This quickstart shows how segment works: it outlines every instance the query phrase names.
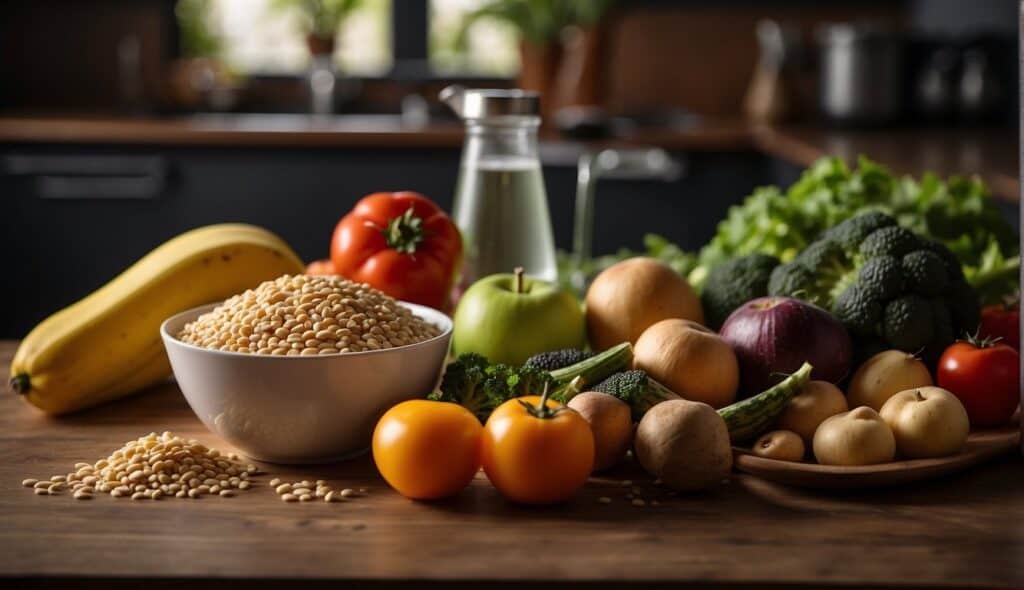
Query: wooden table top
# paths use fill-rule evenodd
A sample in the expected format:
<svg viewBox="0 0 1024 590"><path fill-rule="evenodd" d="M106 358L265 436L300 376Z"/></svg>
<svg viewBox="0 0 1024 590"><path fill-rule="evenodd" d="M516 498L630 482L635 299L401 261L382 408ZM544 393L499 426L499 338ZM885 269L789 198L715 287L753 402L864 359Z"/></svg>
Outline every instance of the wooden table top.
<svg viewBox="0 0 1024 590"><path fill-rule="evenodd" d="M264 587L302 580L322 587L335 581L377 582L387 586L434 581L607 582L692 583L698 587L881 586L1003 588L1024 587L1024 462L1017 454L949 478L889 490L831 493L787 489L739 474L719 493L670 496L628 465L605 477L593 479L574 501L554 508L525 508L506 503L482 476L455 499L433 503L413 503L392 492L376 473L368 457L334 465L303 467L264 465L255 487L233 498L173 499L137 502L100 495L89 501L76 501L67 494L37 497L19 484L23 478L66 473L78 461L94 462L130 440L149 432L166 430L201 439L225 451L231 448L203 428L172 383L135 397L65 418L49 419L5 391L0 403L0 585L15 580L18 586L170 587L184 580L191 587L223 587L223 581L246 581L246 587ZM271 478L330 480L334 485L368 489L367 495L344 503L285 504L265 484ZM621 484L627 478L641 488L648 506L635 508L624 496L632 489ZM10 362L15 342L0 342L0 366ZM612 497L610 505L597 502L600 496Z"/></svg>

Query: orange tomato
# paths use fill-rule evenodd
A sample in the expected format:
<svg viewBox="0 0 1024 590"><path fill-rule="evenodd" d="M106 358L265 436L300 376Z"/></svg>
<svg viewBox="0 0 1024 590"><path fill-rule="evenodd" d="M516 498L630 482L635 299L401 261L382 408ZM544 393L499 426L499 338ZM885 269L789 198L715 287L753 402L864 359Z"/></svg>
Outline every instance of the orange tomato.
<svg viewBox="0 0 1024 590"><path fill-rule="evenodd" d="M397 404L384 414L374 430L372 441L373 458L380 473L395 490L409 498L421 500L437 499L453 495L468 485L480 467L480 441L482 428L477 418L465 408L455 403L421 400L412 400Z"/></svg>
<svg viewBox="0 0 1024 590"><path fill-rule="evenodd" d="M333 263L330 259L322 259L310 262L306 267L305 274L310 275L335 275L339 274L335 270Z"/></svg>
<svg viewBox="0 0 1024 590"><path fill-rule="evenodd" d="M541 396L526 396L505 402L493 412L484 427L481 446L481 461L486 475L501 494L512 501L527 504L550 504L566 500L585 484L592 470L594 459L594 442L592 432L586 420L575 411L551 400L546 400L545 411L535 412L523 406L522 402L529 404L536 410L541 409Z"/></svg>

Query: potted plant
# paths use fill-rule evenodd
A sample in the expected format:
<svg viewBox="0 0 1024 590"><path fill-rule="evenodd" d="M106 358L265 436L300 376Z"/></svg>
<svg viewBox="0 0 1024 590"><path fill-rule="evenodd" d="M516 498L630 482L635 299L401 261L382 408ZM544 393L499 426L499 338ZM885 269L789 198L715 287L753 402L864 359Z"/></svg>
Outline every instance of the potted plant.
<svg viewBox="0 0 1024 590"><path fill-rule="evenodd" d="M505 22L511 25L519 34L521 63L518 84L521 88L536 91L549 98L544 109L547 115L554 104L553 95L554 81L559 69L563 53L561 39L563 31L572 24L592 29L613 0L492 0L465 16L456 41L457 46L465 47L468 30L479 20L488 18Z"/></svg>
<svg viewBox="0 0 1024 590"><path fill-rule="evenodd" d="M284 11L293 11L298 14L310 53L313 57L322 56L330 56L334 52L337 34L347 19L361 7L362 0L275 0L274 5L277 9Z"/></svg>

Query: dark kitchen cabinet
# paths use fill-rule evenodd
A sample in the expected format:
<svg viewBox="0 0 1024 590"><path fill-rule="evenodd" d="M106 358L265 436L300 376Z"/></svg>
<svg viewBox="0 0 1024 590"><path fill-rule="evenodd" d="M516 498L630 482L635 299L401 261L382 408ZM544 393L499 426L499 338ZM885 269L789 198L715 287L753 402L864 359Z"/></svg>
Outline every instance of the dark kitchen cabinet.
<svg viewBox="0 0 1024 590"><path fill-rule="evenodd" d="M269 228L287 240L305 261L325 257L334 223L362 196L375 191L413 189L428 195L450 209L460 154L457 149L225 149L10 145L0 148L0 243L7 254L5 301L8 312L0 320L0 337L22 337L38 320L96 289L157 245L190 228L221 222L246 222ZM726 210L765 178L765 162L754 154L697 154L679 154L685 174L675 183L607 180L598 184L594 252L610 252L624 246L639 247L646 232L660 233L690 249L705 243ZM570 248L576 168L567 165L544 168L558 247Z"/></svg>

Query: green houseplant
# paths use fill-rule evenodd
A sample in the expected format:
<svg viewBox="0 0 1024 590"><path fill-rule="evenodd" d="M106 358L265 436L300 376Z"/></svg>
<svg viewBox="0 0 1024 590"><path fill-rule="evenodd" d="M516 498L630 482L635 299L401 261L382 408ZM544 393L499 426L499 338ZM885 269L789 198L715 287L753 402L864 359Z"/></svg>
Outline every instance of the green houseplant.
<svg viewBox="0 0 1024 590"><path fill-rule="evenodd" d="M312 55L329 55L333 53L337 34L347 19L362 6L362 0L275 0L273 5L277 9L283 11L295 11L300 18L301 25L306 36L307 44Z"/></svg>
<svg viewBox="0 0 1024 590"><path fill-rule="evenodd" d="M593 29L614 0L492 0L466 15L456 38L456 46L464 48L467 44L468 32L477 21L484 19L494 19L511 25L519 35L521 63L518 85L525 89L537 91L544 95L550 95L562 58L562 35L567 27L575 26L584 29Z"/></svg>

